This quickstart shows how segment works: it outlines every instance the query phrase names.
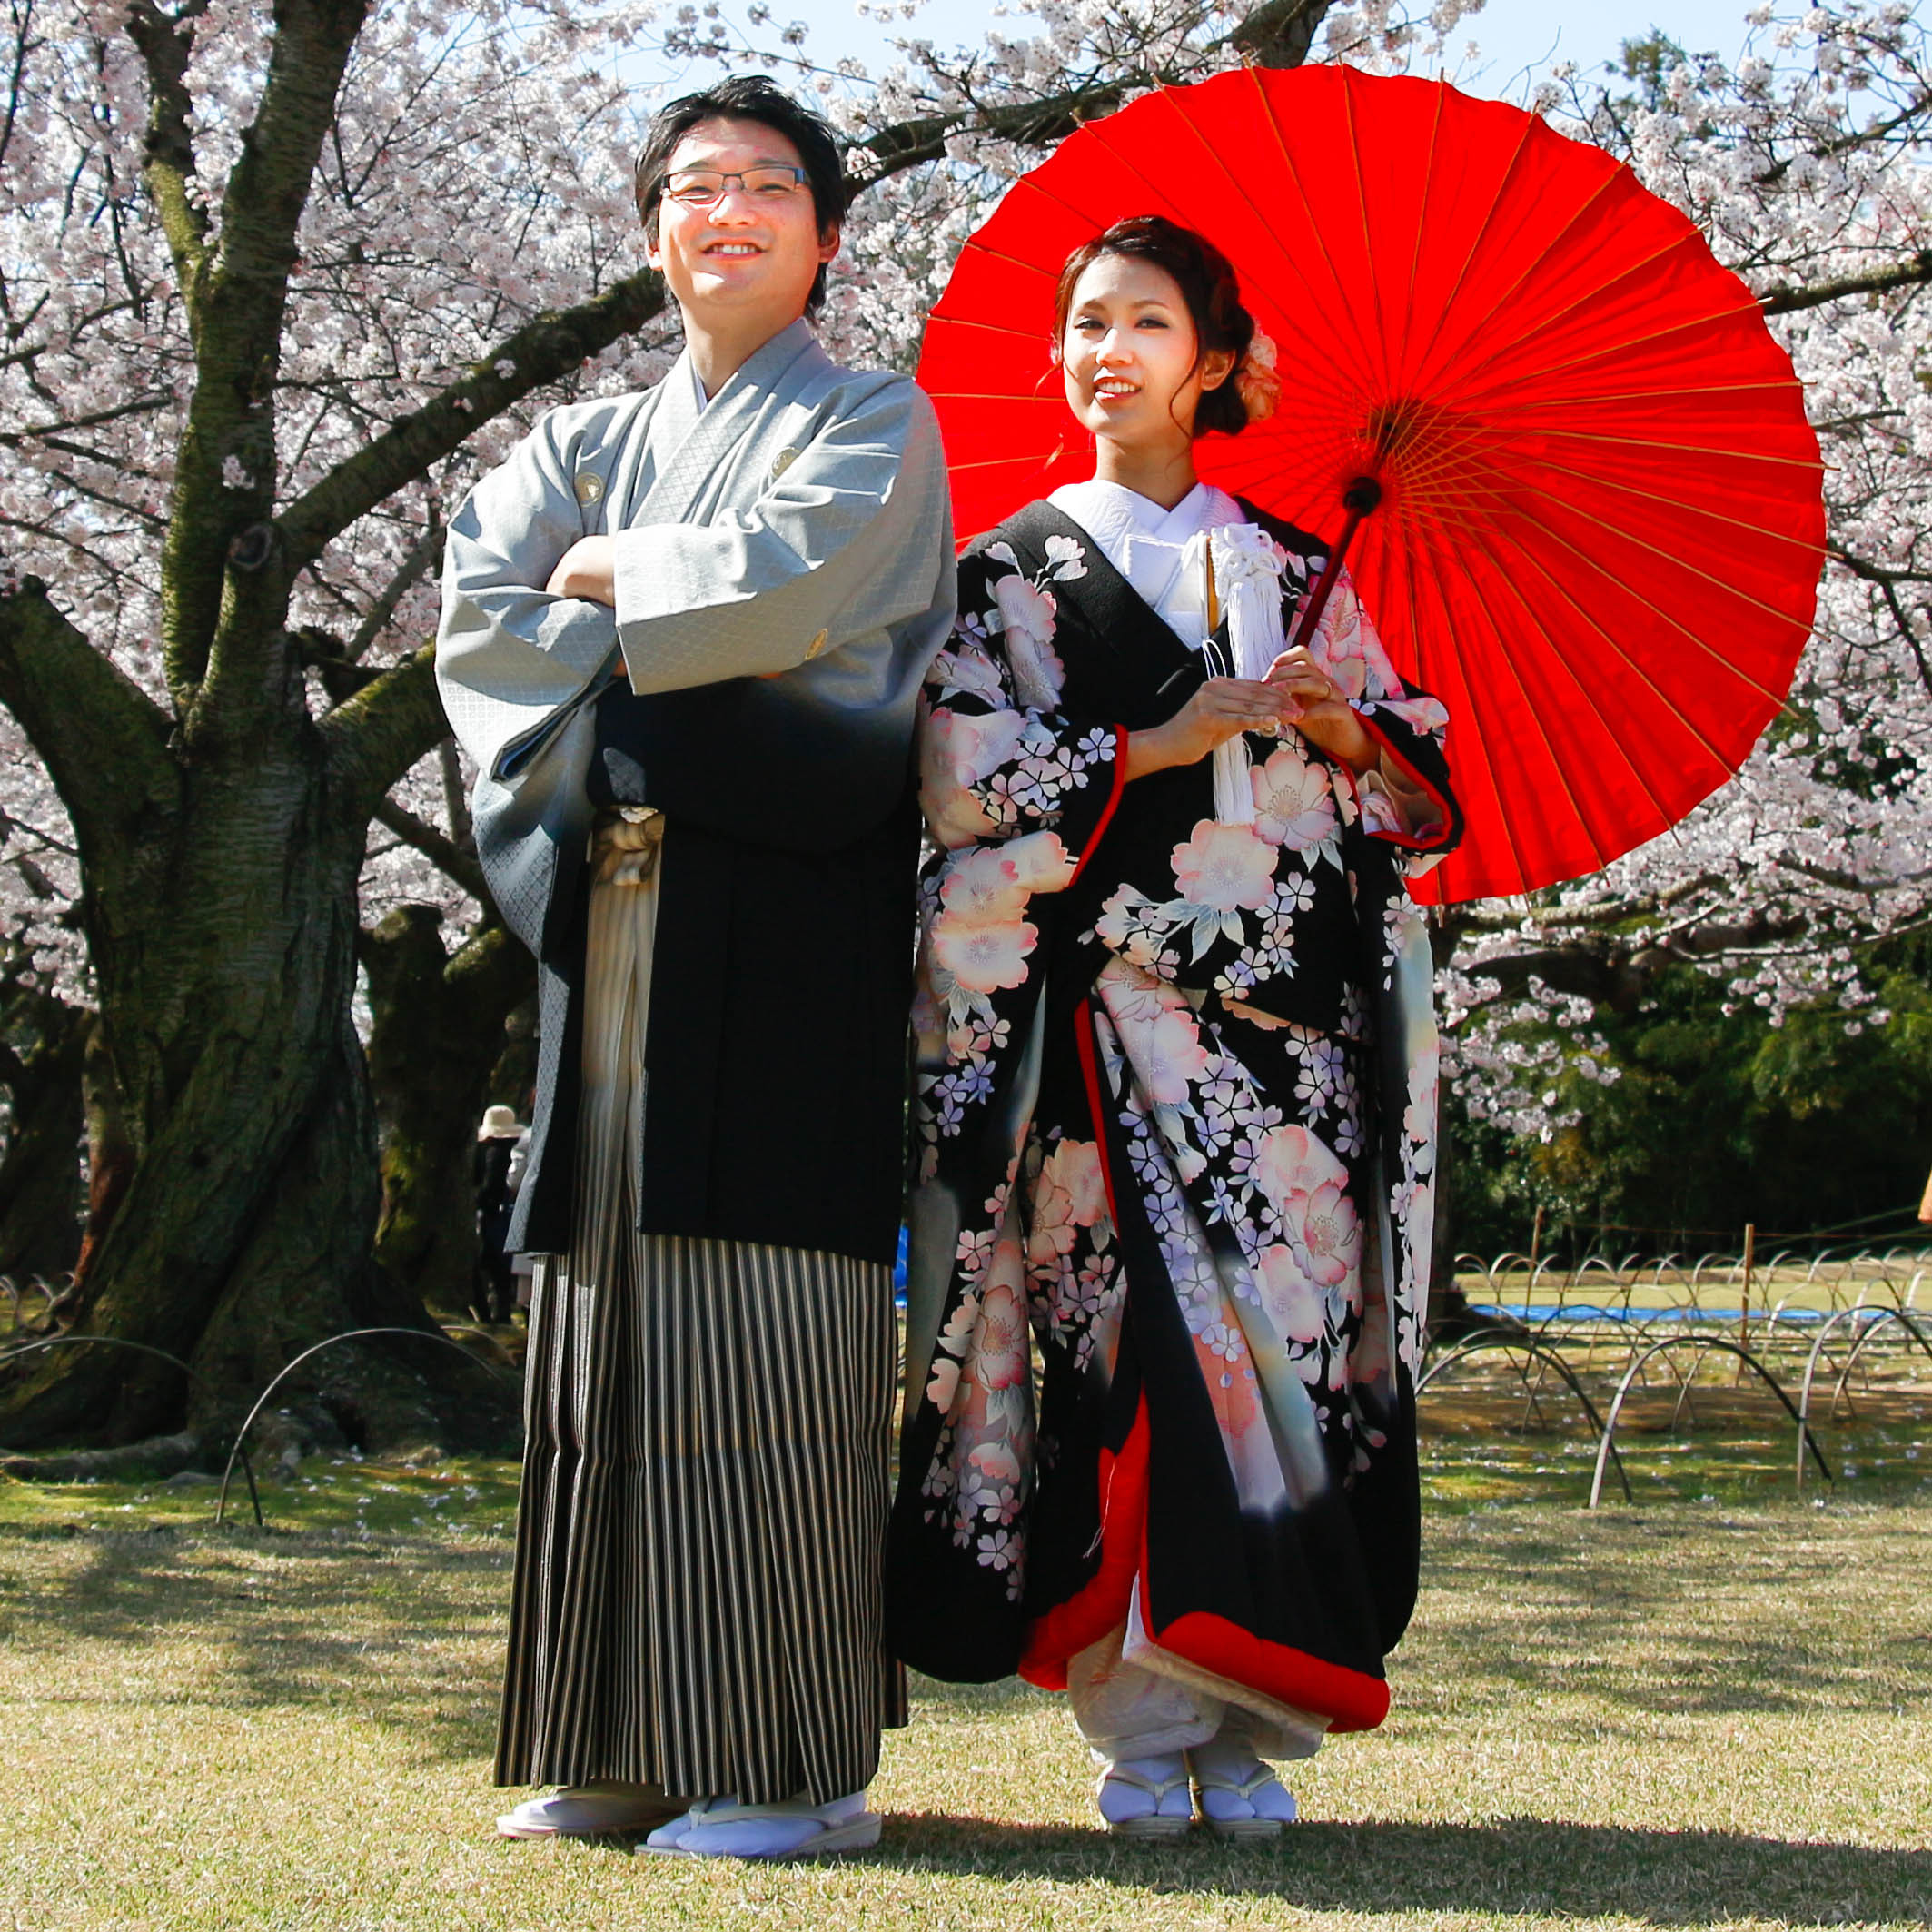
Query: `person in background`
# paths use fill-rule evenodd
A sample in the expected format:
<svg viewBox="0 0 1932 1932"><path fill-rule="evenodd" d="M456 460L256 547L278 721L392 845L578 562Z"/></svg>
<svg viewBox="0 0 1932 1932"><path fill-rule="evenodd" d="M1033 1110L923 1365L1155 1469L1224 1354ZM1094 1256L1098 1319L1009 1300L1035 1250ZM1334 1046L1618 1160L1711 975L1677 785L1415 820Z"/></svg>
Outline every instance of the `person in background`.
<svg viewBox="0 0 1932 1932"><path fill-rule="evenodd" d="M514 1195L510 1182L516 1151L527 1131L508 1105L492 1105L486 1109L479 1128L473 1167L478 1251L472 1312L485 1323L503 1323L509 1321L514 1294L510 1256L505 1250Z"/></svg>

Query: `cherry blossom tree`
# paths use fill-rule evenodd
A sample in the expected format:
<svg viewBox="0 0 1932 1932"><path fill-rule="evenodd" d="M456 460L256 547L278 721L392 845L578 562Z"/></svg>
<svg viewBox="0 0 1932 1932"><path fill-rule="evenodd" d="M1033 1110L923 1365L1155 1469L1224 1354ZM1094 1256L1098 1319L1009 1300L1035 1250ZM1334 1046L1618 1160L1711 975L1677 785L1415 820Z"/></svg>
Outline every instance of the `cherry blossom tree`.
<svg viewBox="0 0 1932 1932"><path fill-rule="evenodd" d="M1805 384L1825 457L1828 553L1816 628L1789 703L1740 775L1674 831L1575 887L1451 913L1439 935L1456 1039L1450 1063L1473 1113L1545 1138L1565 1120L1555 1073L1611 1074L1592 1023L1600 1006L1628 1013L1642 1003L1659 972L1686 963L1722 977L1735 999L1779 1019L1794 1006L1835 1004L1848 1032L1887 1022L1870 964L1932 918L1932 404L1924 376L1932 345L1932 46L1903 0L1851 3L1786 14L1759 6L1745 56L1733 67L1655 42L1634 51L1643 94L1583 89L1563 74L1545 83L1538 103L1560 126L1627 158L1648 185L1691 215L1754 291Z"/></svg>
<svg viewBox="0 0 1932 1932"><path fill-rule="evenodd" d="M446 1305L463 1242L421 1204L460 1198L474 1099L525 969L483 904L428 655L441 526L461 492L556 400L654 381L675 346L661 286L640 266L628 180L641 52L762 65L818 91L846 135L857 202L826 330L848 357L907 365L957 247L1010 179L1085 117L1243 60L1439 65L1467 7L1270 0L1248 7L1157 0L1043 0L980 46L951 51L907 31L887 72L825 68L770 11L486 5L453 16L414 0L8 0L0 158L0 804L5 819L0 1019L16 1149L61 1012L83 1008L102 1074L90 1095L91 1212L77 1325L181 1354L195 1370L190 1418L212 1430L302 1345L357 1321L427 1327L422 1283ZM1556 999L1587 1028L1596 1000L1630 995L1657 956L1695 958L1775 1004L1828 991L1862 1012L1861 947L1923 916L1926 861L1923 363L1925 49L1905 10L1848 1L1758 30L1764 49L1735 70L1689 62L1634 106L1558 81L1535 105L1621 153L1703 223L1786 331L1833 452L1833 567L1801 693L1743 778L1681 832L1592 883L1444 925L1462 1081L1499 1117L1537 1106L1521 1017ZM0 1437L15 1442L175 1425L179 1375L78 1348L44 1357L0 1391ZM461 1407L424 1357L421 1372L340 1367L323 1391L374 1432L408 1431ZM372 1061L395 1155L381 1238ZM458 1098L421 1115L432 1065ZM355 1027L359 959L375 1010Z"/></svg>
<svg viewBox="0 0 1932 1932"><path fill-rule="evenodd" d="M380 1213L369 1064L354 1025L359 956L377 1000L452 1015L480 1041L519 985L507 938L483 911L431 675L435 566L446 510L544 407L585 386L631 387L662 373L671 344L661 285L640 267L627 177L639 107L622 65L657 29L636 7L482 5L452 16L419 0L10 0L0 141L1 664L12 988L94 1008L107 1072L75 1324L179 1356L193 1368L190 1419L213 1429L303 1344L355 1323L431 1327L418 1288L433 1232ZM853 223L857 270L835 322L844 343L916 336L916 258L889 240L922 193L956 211L922 264L930 271L1006 163L1136 91L1237 58L1300 59L1327 0L1273 0L1256 8L1056 15L987 71L916 52L847 114L856 183L879 212ZM0 1434L15 1442L172 1426L183 1402L178 1371L76 1348L16 1368L0 1398ZM331 1368L331 1398L374 1433L433 1425L437 1373ZM391 1167L418 1199L467 1189L456 1163L475 1113L439 1137L397 1105L389 1126L421 1143ZM442 1039L398 1075L377 1016L371 1052L397 1095L431 1064L465 1063ZM425 905L470 926L455 953L422 945Z"/></svg>
<svg viewBox="0 0 1932 1932"><path fill-rule="evenodd" d="M0 128L0 367L6 451L0 501L10 569L0 599L0 697L13 722L9 855L31 897L14 921L33 978L85 989L101 1016L126 1154L116 1201L84 1257L78 1324L182 1356L194 1370L193 1412L213 1423L306 1342L357 1322L429 1325L415 1293L371 1264L378 1190L369 1083L353 1025L360 880L370 900L419 889L391 853L370 867L371 840L448 861L411 775L441 738L429 649L442 506L562 383L647 380L662 355L662 291L634 265L623 186L629 106L611 64L631 35L622 9L554 15L500 5L463 14L340 0L95 6L24 0L11 9L7 105ZM0 1429L21 1442L94 1430L133 1436L180 1413L181 1377L100 1349L45 1355L9 1384ZM330 1370L370 1428L421 1426L436 1374Z"/></svg>

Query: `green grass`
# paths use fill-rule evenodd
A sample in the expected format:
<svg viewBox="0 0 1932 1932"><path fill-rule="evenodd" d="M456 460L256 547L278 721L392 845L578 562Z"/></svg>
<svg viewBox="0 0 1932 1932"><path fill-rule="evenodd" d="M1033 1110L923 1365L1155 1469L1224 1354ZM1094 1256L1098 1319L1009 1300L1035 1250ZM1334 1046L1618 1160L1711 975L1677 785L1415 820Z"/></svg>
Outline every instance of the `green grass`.
<svg viewBox="0 0 1932 1932"><path fill-rule="evenodd" d="M1414 1628L1393 1662L1394 1713L1380 1733L1336 1742L1293 1775L1306 1820L1276 1848L1134 1848L1093 1829L1088 1768L1058 1700L1014 1684L973 1690L919 1682L914 1728L890 1739L874 1799L890 1817L879 1850L844 1862L768 1868L649 1862L599 1844L515 1844L495 1838L489 1768L509 1570L512 1467L459 1461L421 1470L312 1459L297 1480L263 1486L270 1529L212 1529L212 1490L0 1483L0 1674L10 1800L0 1846L0 1928L459 1928L506 1932L617 1927L1050 1927L1918 1925L1932 1917L1932 1602L1921 1481L1902 1456L1815 1501L1730 1470L1704 1438L1644 1438L1631 1461L1670 1459L1640 1508L1581 1511L1588 1470L1554 1432L1515 1436L1501 1422L1432 1441L1426 1587Z"/></svg>

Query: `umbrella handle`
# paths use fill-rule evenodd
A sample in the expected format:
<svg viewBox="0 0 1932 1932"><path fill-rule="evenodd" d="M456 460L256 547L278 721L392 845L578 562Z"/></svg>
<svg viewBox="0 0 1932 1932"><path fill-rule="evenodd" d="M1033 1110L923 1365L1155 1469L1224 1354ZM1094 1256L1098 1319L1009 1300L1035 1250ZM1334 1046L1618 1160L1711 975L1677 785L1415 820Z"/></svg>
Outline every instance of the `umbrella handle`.
<svg viewBox="0 0 1932 1932"><path fill-rule="evenodd" d="M1378 507L1384 492L1378 480L1365 476L1353 479L1342 497L1348 514L1340 540L1330 552L1323 570L1303 608L1289 649L1307 647L1323 613L1350 547L1362 520Z"/></svg>

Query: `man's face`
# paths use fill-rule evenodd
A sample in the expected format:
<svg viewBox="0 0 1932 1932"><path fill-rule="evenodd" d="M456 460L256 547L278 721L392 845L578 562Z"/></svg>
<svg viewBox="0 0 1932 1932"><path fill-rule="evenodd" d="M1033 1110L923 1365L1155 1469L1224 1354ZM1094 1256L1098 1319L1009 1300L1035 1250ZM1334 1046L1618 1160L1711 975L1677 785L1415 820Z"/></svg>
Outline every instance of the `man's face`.
<svg viewBox="0 0 1932 1932"><path fill-rule="evenodd" d="M838 230L820 237L810 186L801 182L788 192L758 192L736 183L708 205L689 204L665 193L658 205L655 235L647 237L648 257L687 314L701 324L710 318L737 324L768 319L773 334L801 315L818 268L837 255ZM699 168L730 174L776 164L802 168L802 157L788 137L758 122L720 118L702 122L685 134L668 161L666 175Z"/></svg>

